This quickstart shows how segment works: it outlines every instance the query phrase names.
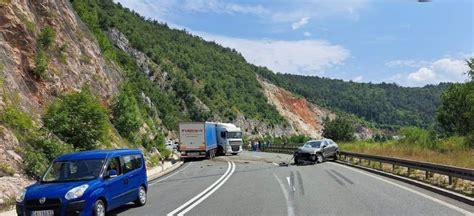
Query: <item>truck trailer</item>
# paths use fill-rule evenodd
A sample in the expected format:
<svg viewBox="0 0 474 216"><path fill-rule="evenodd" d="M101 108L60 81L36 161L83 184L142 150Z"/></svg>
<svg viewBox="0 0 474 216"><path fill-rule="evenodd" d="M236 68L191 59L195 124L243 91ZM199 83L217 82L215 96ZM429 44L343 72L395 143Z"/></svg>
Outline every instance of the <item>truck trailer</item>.
<svg viewBox="0 0 474 216"><path fill-rule="evenodd" d="M181 158L212 158L216 155L217 147L216 124L209 122L193 122L189 123L179 123L179 141L178 150L181 154Z"/></svg>
<svg viewBox="0 0 474 216"><path fill-rule="evenodd" d="M180 123L179 128L179 139L178 150L180 153L182 158L213 158L216 154L223 155L229 154L236 155L242 151L242 130L233 124L227 123L201 122L192 122L190 123Z"/></svg>

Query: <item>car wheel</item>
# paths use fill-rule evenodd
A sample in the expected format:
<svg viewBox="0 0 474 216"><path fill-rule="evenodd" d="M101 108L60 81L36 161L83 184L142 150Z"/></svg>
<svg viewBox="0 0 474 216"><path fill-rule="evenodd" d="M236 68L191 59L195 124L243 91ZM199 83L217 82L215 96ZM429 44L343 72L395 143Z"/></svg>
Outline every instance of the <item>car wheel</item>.
<svg viewBox="0 0 474 216"><path fill-rule="evenodd" d="M334 153L333 160L334 161L338 160L339 156L339 152L337 151Z"/></svg>
<svg viewBox="0 0 474 216"><path fill-rule="evenodd" d="M297 166L299 163L298 156L297 158L296 155L294 158L294 162Z"/></svg>
<svg viewBox="0 0 474 216"><path fill-rule="evenodd" d="M324 158L322 154L317 154L316 157L316 162L318 163L322 163L324 160Z"/></svg>
<svg viewBox="0 0 474 216"><path fill-rule="evenodd" d="M140 186L137 200L135 202L136 205L139 206L144 206L146 204L147 198L147 193L144 187L142 186Z"/></svg>
<svg viewBox="0 0 474 216"><path fill-rule="evenodd" d="M95 216L105 216L105 214L106 210L105 205L103 201L99 199L99 200L96 201L94 205L93 214Z"/></svg>

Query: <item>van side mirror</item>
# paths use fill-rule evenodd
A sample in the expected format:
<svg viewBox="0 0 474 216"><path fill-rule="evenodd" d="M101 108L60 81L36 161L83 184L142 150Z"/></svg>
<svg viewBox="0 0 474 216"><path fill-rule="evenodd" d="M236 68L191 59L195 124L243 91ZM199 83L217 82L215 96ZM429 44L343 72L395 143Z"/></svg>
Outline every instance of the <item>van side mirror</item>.
<svg viewBox="0 0 474 216"><path fill-rule="evenodd" d="M106 178L113 178L117 177L117 171L115 170L109 170L108 172L107 170Z"/></svg>

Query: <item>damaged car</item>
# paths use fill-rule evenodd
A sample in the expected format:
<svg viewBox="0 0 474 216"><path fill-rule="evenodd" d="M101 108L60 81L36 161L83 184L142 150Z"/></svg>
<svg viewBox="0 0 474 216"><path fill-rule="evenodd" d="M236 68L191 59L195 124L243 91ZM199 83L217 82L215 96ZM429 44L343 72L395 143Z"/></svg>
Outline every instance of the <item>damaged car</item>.
<svg viewBox="0 0 474 216"><path fill-rule="evenodd" d="M294 164L314 163L313 164L317 163L321 163L329 158L336 160L339 154L338 146L333 140L329 139L323 139L319 140L311 140L307 142L301 147L298 148L294 154Z"/></svg>

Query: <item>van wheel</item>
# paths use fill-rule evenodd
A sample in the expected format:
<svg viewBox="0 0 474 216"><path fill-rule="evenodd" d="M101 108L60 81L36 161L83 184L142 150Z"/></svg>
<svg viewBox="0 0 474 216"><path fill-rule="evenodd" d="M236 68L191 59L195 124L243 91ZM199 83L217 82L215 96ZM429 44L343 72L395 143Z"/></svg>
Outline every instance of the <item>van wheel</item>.
<svg viewBox="0 0 474 216"><path fill-rule="evenodd" d="M96 201L94 205L93 214L95 216L105 216L105 214L106 210L105 205L103 201L99 199L99 200Z"/></svg>
<svg viewBox="0 0 474 216"><path fill-rule="evenodd" d="M142 186L140 186L137 200L135 202L136 205L139 206L144 206L146 204L147 198L147 193L144 187Z"/></svg>

